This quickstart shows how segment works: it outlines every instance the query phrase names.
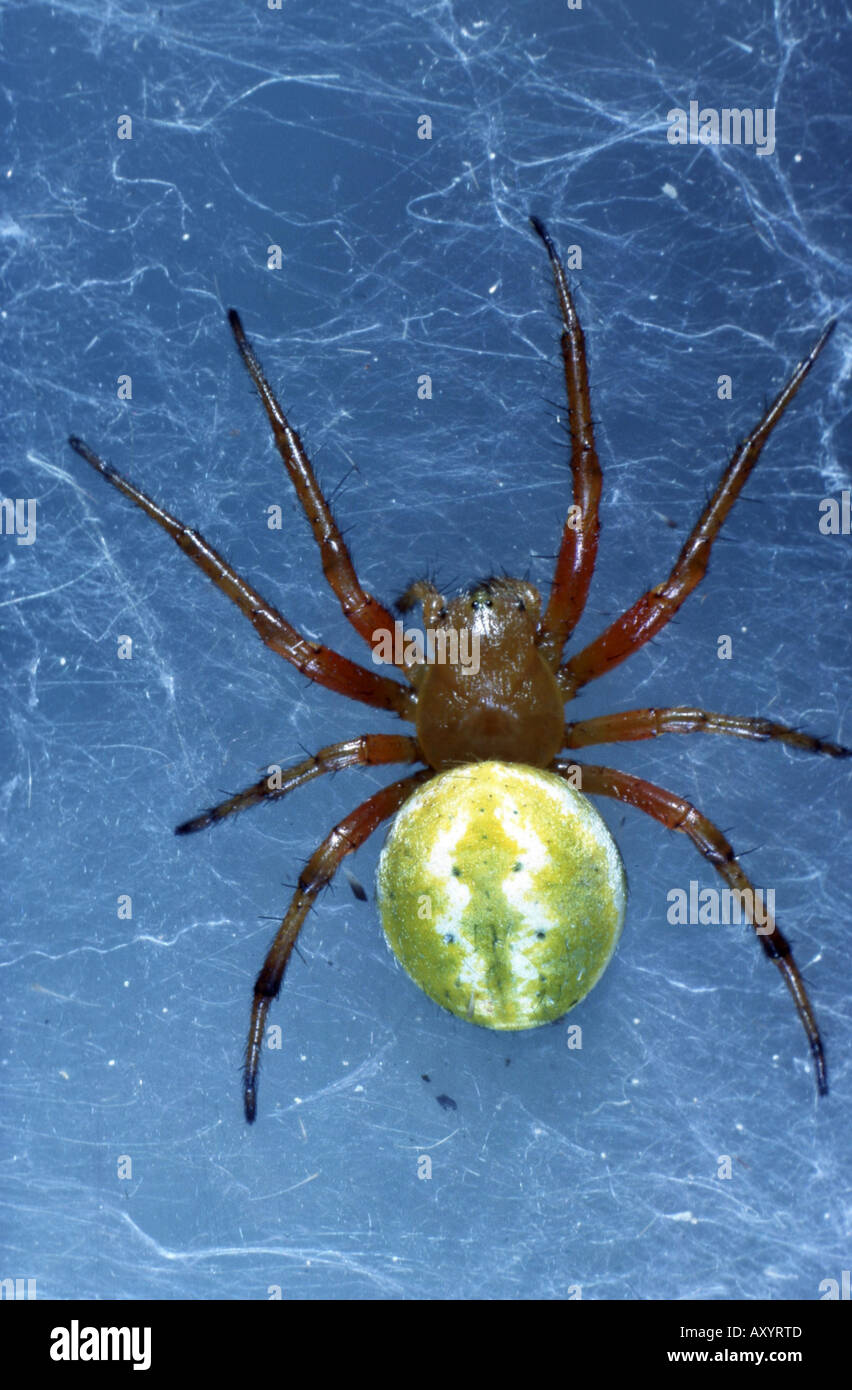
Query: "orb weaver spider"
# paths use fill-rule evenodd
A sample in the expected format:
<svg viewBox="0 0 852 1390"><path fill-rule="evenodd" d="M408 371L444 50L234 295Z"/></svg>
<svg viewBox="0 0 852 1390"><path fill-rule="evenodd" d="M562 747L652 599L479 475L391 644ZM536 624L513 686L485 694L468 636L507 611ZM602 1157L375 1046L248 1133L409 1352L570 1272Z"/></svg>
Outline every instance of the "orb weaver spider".
<svg viewBox="0 0 852 1390"><path fill-rule="evenodd" d="M563 708L580 689L632 655L668 623L706 573L711 547L773 429L820 355L835 324L829 324L746 439L737 448L666 579L646 592L582 650L564 660L563 650L583 612L595 566L602 476L595 447L584 338L560 257L542 221L530 219L549 256L562 323L561 350L567 395L573 503L565 523L547 605L529 582L493 577L448 602L430 581L416 582L398 602L403 613L419 602L425 625L478 636L481 655L477 673L403 653L392 658L405 684L305 638L198 534L171 515L72 435L68 443L82 458L151 517L251 622L263 642L308 678L339 694L414 722L415 734L368 734L331 744L277 777L266 777L176 828L180 836L202 830L264 800L276 800L324 773L358 765L423 764L421 769L377 791L337 824L310 858L255 983L244 1071L244 1110L249 1124L256 1118L258 1071L267 1016L309 908L345 858L409 801L422 785L450 770L489 763L545 770L564 780L575 766L562 750L651 738L667 733L711 733L755 740L778 740L796 748L842 758L851 750L763 718L731 716L691 707L633 709L566 723ZM364 589L298 435L279 406L235 309L227 313L236 346L266 411L277 447L318 544L324 576L355 631L372 647L377 633L394 630L393 613ZM582 792L627 802L668 828L685 834L734 891L752 890L726 837L694 805L652 783L606 766L581 764ZM754 925L763 949L785 979L808 1039L820 1095L827 1093L827 1073L818 1025L788 943L772 918Z"/></svg>

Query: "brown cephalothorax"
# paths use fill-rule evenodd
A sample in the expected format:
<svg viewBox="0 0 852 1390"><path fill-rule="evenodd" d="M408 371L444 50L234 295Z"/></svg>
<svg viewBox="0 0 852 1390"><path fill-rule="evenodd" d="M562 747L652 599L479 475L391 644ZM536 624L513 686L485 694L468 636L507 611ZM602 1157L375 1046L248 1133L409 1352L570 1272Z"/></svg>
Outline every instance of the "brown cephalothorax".
<svg viewBox="0 0 852 1390"><path fill-rule="evenodd" d="M477 671L459 662L434 662L421 667L416 683L417 697L416 728L418 745L426 762L437 770L473 761L516 761L546 768L564 745L564 701L553 671L539 650L537 628L542 601L533 586L512 579L492 579L447 603L440 594L424 599L424 627L432 628L434 603L440 603L434 626L470 636L476 656Z"/></svg>
<svg viewBox="0 0 852 1390"><path fill-rule="evenodd" d="M389 658L403 680L350 660L306 638L229 566L201 535L182 524L74 437L69 442L76 452L156 521L252 623L263 641L315 683L413 722L416 734L367 734L330 745L276 777L265 778L176 828L179 835L201 830L261 801L277 799L323 773L356 765L421 764L420 769L375 793L335 826L308 862L255 985L245 1065L244 1105L247 1121L255 1120L258 1070L267 1015L309 907L343 860L438 772L478 762L529 764L568 779L576 773L576 761L560 755L562 750L656 737L664 733L714 733L759 740L773 739L807 751L848 758L850 750L765 719L724 715L690 707L636 709L566 723L563 706L583 686L629 657L667 624L705 574L712 545L772 431L818 357L835 325L830 322L746 440L740 443L665 581L645 592L592 643L566 659L563 651L584 609L595 565L601 476L595 446L583 334L559 256L545 226L534 216L531 222L550 258L562 323L561 348L569 413L572 495L546 606L530 583L510 578L491 579L448 601L426 580L413 585L397 606L403 612L420 602L425 626L439 640L453 634L475 648L475 661L438 660L405 644ZM266 410L277 447L319 547L323 572L348 621L375 652L376 634L394 631L394 613L364 590L297 433L285 418L234 309L228 314L237 347ZM602 766L582 764L582 792L627 801L670 829L686 834L731 888L753 899L752 887L725 836L690 803L645 780ZM820 1094L828 1089L820 1032L788 943L770 916L752 921L764 950L782 972L808 1037Z"/></svg>

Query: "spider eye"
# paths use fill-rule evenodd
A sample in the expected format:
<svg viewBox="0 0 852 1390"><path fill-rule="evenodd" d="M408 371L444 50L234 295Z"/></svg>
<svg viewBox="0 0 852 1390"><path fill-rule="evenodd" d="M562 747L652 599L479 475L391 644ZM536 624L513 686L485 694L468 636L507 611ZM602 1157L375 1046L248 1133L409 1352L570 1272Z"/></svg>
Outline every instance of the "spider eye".
<svg viewBox="0 0 852 1390"><path fill-rule="evenodd" d="M520 599L517 606L519 611L524 612L526 611L526 606L523 600Z"/></svg>

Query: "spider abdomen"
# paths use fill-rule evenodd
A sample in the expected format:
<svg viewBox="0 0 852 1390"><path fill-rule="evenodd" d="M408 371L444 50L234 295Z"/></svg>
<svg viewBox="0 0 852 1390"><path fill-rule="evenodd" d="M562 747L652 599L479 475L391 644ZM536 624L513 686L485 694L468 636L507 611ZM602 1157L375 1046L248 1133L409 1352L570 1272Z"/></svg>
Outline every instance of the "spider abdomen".
<svg viewBox="0 0 852 1390"><path fill-rule="evenodd" d="M388 943L410 976L436 1002L466 1020L501 1031L527 1029L558 1019L584 997L603 974L616 946L623 921L626 891L620 856L606 826L590 802L560 777L536 768L489 761L444 772L421 787L401 809L382 853L378 876L379 906Z"/></svg>

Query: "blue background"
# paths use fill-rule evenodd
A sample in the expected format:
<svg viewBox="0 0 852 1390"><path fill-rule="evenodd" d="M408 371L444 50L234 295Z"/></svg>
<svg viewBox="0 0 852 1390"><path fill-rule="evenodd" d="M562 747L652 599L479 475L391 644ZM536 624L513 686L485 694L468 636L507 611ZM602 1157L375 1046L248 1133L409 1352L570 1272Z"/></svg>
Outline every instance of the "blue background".
<svg viewBox="0 0 852 1390"><path fill-rule="evenodd" d="M565 1023L512 1037L476 1029L434 1007L397 967L381 935L371 888L381 833L348 864L371 898L359 903L342 875L310 916L271 1020L283 1027L283 1049L266 1056L255 1128L242 1120L239 1074L252 982L301 866L331 826L394 772L344 771L205 835L177 841L172 827L275 762L287 764L333 740L400 725L309 684L262 646L247 623L156 529L66 447L72 429L207 538L307 635L366 659L330 592L223 317L235 304L329 491L365 583L388 602L425 572L449 589L502 568L546 587L569 495L556 312L547 261L526 220L533 210L584 260L573 279L587 335L605 490L601 555L578 646L666 573L732 449L848 294L849 126L845 8L838 3L556 4L231 4L4 6L2 493L38 500L37 543L2 538L2 875L6 887L0 1188L4 1277L36 1278L41 1298L264 1298L277 1285L288 1298L565 1298L813 1298L849 1264L852 1055L848 764L699 735L587 752L688 796L728 832L756 883L773 888L824 1032L833 1092L818 1103L805 1039L783 983L746 929L669 926L668 891L721 884L689 843L628 808L598 803L619 841L632 888L624 937L606 977L569 1020L583 1027L583 1050L568 1050ZM818 502L848 486L848 323L845 319L775 436L716 547L708 579L656 642L582 694L571 716L658 703L772 716L850 743L850 539L819 534ZM777 151L669 146L665 114L689 103L777 108ZM283 506L284 531L267 530L266 507ZM133 636L133 661L116 660L118 635ZM132 375L132 403L116 400L119 374ZM283 269L266 270L268 245L283 247ZM433 400L417 401L420 374L433 376ZM733 401L716 398L721 373L733 376ZM716 659L721 633L733 636L733 660ZM133 140L116 137L121 114L133 117ZM121 893L133 895L132 921L115 911ZM434 122L431 142L416 139L421 114Z"/></svg>

